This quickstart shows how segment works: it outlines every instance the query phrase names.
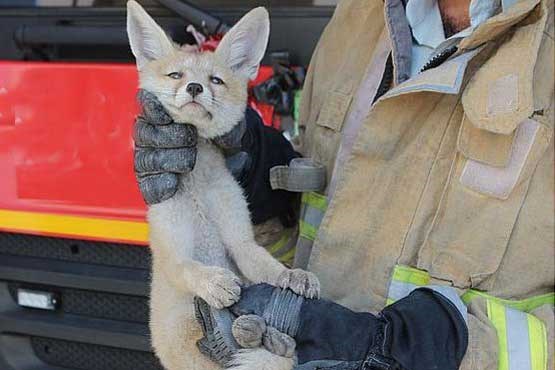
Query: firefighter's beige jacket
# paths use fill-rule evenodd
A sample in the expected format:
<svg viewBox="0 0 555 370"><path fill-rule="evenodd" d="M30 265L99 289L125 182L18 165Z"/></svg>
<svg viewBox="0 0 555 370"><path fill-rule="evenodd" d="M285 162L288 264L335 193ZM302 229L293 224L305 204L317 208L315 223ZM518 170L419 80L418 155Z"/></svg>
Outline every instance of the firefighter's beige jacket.
<svg viewBox="0 0 555 370"><path fill-rule="evenodd" d="M554 219L555 206L553 129L554 125L554 55L553 0L520 0L508 10L486 21L461 43L458 53L447 62L394 86L378 100L363 120L352 149L339 173L334 193L316 233L308 268L320 277L324 296L356 310L379 311L389 302L392 281L447 285L456 288L468 304L469 347L462 368L476 370L512 369L510 349L530 345L531 369L553 368L553 361ZM345 120L349 117L358 88L373 60L390 37L384 15L388 0L346 0L340 4L322 36L312 59L302 100L300 121L304 130L303 154L324 165L331 180ZM511 330L513 309L525 314L532 337L517 343Z"/></svg>

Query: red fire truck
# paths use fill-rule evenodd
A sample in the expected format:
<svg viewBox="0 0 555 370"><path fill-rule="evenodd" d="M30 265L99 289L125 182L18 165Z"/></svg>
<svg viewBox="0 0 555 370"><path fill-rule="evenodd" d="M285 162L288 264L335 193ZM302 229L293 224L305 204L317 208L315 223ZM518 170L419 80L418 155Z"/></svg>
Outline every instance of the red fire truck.
<svg viewBox="0 0 555 370"><path fill-rule="evenodd" d="M149 370L162 368L151 351L148 329L148 286L150 262L144 204L137 188L132 168L132 125L138 110L135 100L137 78L125 31L125 0L0 0L0 370ZM265 4L270 10L273 25L269 51L288 51L292 65L306 65L318 38L333 10L331 6L314 6L311 1L270 0L266 1L198 0L193 7L181 0L140 1L177 42L195 42L185 27L192 22L207 33L216 32L225 24L231 24L252 6ZM271 76L274 69L267 67L259 82ZM270 125L274 117L265 116Z"/></svg>

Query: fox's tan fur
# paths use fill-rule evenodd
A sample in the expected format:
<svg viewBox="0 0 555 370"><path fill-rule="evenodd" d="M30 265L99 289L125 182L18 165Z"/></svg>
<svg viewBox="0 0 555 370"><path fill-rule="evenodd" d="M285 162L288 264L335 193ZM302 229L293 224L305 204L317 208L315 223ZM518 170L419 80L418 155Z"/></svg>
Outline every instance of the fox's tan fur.
<svg viewBox="0 0 555 370"><path fill-rule="evenodd" d="M129 1L128 6L128 31L132 50L137 60L140 79L140 87L155 94L176 122L186 122L196 125L200 137L196 166L190 174L182 176L179 189L174 197L149 208L150 239L153 256L151 298L151 322L152 344L163 365L169 370L208 370L220 368L201 355L195 344L202 334L193 314L193 296L200 296L212 306L218 308L228 307L240 298L239 276L250 283L264 282L290 288L298 293L313 296L318 294L319 287L317 279L311 273L288 270L255 242L246 201L240 187L226 168L224 158L218 149L210 140L231 130L243 116L246 105L248 81L256 76L258 65L265 51L269 30L268 14L264 8L257 8L250 12L225 36L216 52L194 53L183 50L172 43L162 30L135 1ZM233 361L237 370L283 370L292 368L293 360L276 356L261 348L241 351ZM190 82L199 83L204 87L203 93L193 98L185 89ZM217 77L224 81L224 85L212 83L211 77ZM173 72L179 72L183 76L177 79L166 76Z"/></svg>

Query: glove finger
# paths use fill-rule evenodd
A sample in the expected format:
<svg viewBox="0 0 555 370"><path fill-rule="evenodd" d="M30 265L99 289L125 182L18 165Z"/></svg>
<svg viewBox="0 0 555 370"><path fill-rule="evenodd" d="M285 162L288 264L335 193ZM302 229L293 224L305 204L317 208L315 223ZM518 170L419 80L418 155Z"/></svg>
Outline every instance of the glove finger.
<svg viewBox="0 0 555 370"><path fill-rule="evenodd" d="M196 146L198 137L196 127L188 124L172 124L155 126L146 121L143 117L138 117L134 127L134 139L137 146L143 147L166 148L171 148L192 147Z"/></svg>
<svg viewBox="0 0 555 370"><path fill-rule="evenodd" d="M138 184L144 200L149 205L157 204L172 197L176 192L178 188L178 175L174 173L163 173L137 178Z"/></svg>
<svg viewBox="0 0 555 370"><path fill-rule="evenodd" d="M142 108L142 112L145 119L150 123L154 125L164 125L169 124L173 122L173 120L162 105L158 99L154 94L142 89L137 93L137 99L140 104Z"/></svg>
<svg viewBox="0 0 555 370"><path fill-rule="evenodd" d="M190 148L168 149L138 148L135 149L135 153L134 162L135 170L139 176L164 172L170 172L183 174L192 171L196 162L196 147Z"/></svg>
<svg viewBox="0 0 555 370"><path fill-rule="evenodd" d="M214 138L214 143L224 150L230 152L230 154L240 149L242 145L242 140L247 128L245 120L241 120L230 132L221 136Z"/></svg>

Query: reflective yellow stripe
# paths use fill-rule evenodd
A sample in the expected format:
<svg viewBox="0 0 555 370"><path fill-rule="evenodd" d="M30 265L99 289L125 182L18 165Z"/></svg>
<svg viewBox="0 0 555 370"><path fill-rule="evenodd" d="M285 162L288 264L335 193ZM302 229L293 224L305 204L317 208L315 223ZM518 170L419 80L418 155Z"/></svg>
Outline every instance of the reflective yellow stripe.
<svg viewBox="0 0 555 370"><path fill-rule="evenodd" d="M409 283L420 286L424 286L429 284L430 278L429 274L424 271L414 268L402 265L396 265L394 270L392 279L401 282Z"/></svg>
<svg viewBox="0 0 555 370"><path fill-rule="evenodd" d="M327 199L326 197L315 192L309 192L307 193L303 193L302 198L301 220L299 222L299 236L314 242L322 218L327 206Z"/></svg>
<svg viewBox="0 0 555 370"><path fill-rule="evenodd" d="M317 232L317 228L301 220L300 223L300 236L309 240L314 241L316 237Z"/></svg>
<svg viewBox="0 0 555 370"><path fill-rule="evenodd" d="M294 244L296 240L291 239L296 237L295 230L290 228L283 231L281 238L276 242L266 248L269 253L281 262L287 265L290 265L294 257L296 249Z"/></svg>
<svg viewBox="0 0 555 370"><path fill-rule="evenodd" d="M498 353L499 357L498 370L547 370L547 337L545 325L539 319L532 315L504 305L496 300L489 300L486 302L487 308L487 315L497 332L499 348Z"/></svg>
<svg viewBox="0 0 555 370"><path fill-rule="evenodd" d="M547 370L547 334L545 325L537 318L532 315L528 315L528 327L529 333L531 370Z"/></svg>
<svg viewBox="0 0 555 370"><path fill-rule="evenodd" d="M527 299L519 300L513 300L501 299L476 290L468 290L462 297L465 304L469 304L471 300L477 297L482 297L488 300L494 300L499 303L507 306L511 307L520 311L529 312L545 304L555 304L555 293L550 293L542 295L532 297Z"/></svg>
<svg viewBox="0 0 555 370"><path fill-rule="evenodd" d="M296 248L293 248L290 250L285 254L279 258L279 261L287 265L293 264L292 263L293 261L295 256L296 250Z"/></svg>
<svg viewBox="0 0 555 370"><path fill-rule="evenodd" d="M282 248L287 244L291 236L291 230L287 230L289 231L283 233L282 237L276 242L268 247L267 246L267 251L271 254L275 256L280 250Z"/></svg>
<svg viewBox="0 0 555 370"><path fill-rule="evenodd" d="M325 213L327 206L327 198L319 193L313 192L307 192L302 194L302 201L299 225L299 238L297 246L297 253L295 256L295 265L305 267L312 250L312 246Z"/></svg>
<svg viewBox="0 0 555 370"><path fill-rule="evenodd" d="M388 290L388 295L386 305L389 305L409 294L414 289L417 287L429 285L430 277L427 272L411 267L403 265L396 265L392 274L392 278Z"/></svg>
<svg viewBox="0 0 555 370"><path fill-rule="evenodd" d="M471 300L477 297L482 297L488 300L493 300L503 305L511 307L520 311L529 312L545 304L555 304L555 293L549 293L520 300L511 300L498 298L480 291L469 289L462 297L464 304L469 304ZM403 265L396 265L394 269L392 279L399 282L408 283L419 286L424 286L429 284L430 278L429 274L425 271Z"/></svg>
<svg viewBox="0 0 555 370"><path fill-rule="evenodd" d="M96 239L129 241L132 242L148 242L148 226L146 222L139 222L76 216L41 213L0 210L0 228L11 231L18 232L30 232L63 235L70 237L84 237Z"/></svg>
<svg viewBox="0 0 555 370"><path fill-rule="evenodd" d="M318 209L322 211L325 211L327 207L327 197L323 195L319 194L315 192L310 192L308 193L303 193L302 198L302 203L304 203Z"/></svg>
<svg viewBox="0 0 555 370"><path fill-rule="evenodd" d="M499 355L498 370L547 370L547 335L544 323L534 316L527 313L543 304L555 304L555 293L550 293L518 301L497 298L482 292L474 290L468 290L462 297L465 305L478 296L486 299L487 315L497 332L498 340L498 351ZM393 272L386 302L389 305L404 297L417 287L429 285L430 277L427 272L403 265L397 265Z"/></svg>
<svg viewBox="0 0 555 370"><path fill-rule="evenodd" d="M487 300L487 314L489 318L496 330L498 334L498 354L499 358L498 365L498 370L509 370L509 361L507 349L507 337L506 335L507 329L505 311L505 307L501 304L497 302L492 300ZM526 370L525 368L520 370Z"/></svg>

